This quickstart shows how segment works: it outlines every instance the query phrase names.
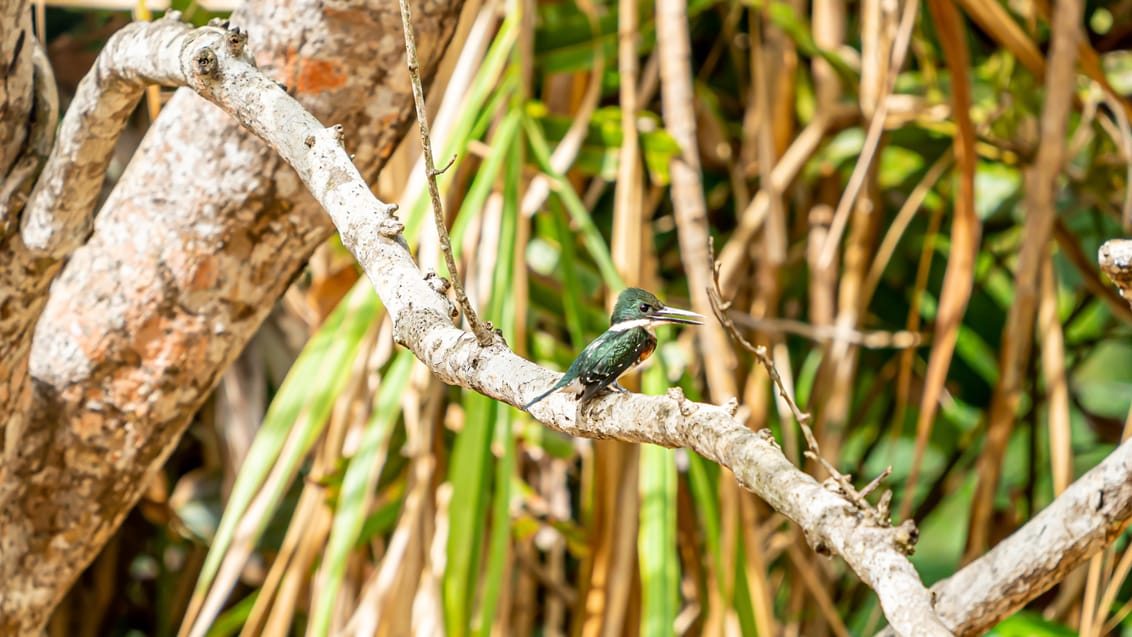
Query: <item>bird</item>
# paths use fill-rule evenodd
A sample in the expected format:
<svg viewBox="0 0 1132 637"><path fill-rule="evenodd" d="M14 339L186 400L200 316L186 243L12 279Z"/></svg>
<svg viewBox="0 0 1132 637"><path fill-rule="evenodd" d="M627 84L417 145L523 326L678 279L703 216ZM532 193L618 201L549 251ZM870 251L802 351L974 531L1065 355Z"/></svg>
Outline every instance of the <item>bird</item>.
<svg viewBox="0 0 1132 637"><path fill-rule="evenodd" d="M623 373L650 357L658 344L654 329L658 325L671 324L702 325L704 317L694 312L668 307L653 294L641 288L628 288L619 294L611 315L609 329L586 346L556 383L521 408L525 411L553 393L561 391L577 394L579 404L585 403L599 392L612 384L617 391L627 392L615 382Z"/></svg>

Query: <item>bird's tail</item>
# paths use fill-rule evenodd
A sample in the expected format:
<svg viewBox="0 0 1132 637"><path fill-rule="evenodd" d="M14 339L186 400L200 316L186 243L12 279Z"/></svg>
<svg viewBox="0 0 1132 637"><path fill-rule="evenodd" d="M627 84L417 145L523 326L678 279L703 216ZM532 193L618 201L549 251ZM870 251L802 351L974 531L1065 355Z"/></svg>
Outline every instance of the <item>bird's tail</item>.
<svg viewBox="0 0 1132 637"><path fill-rule="evenodd" d="M522 411L529 411L530 407L544 399L551 394L561 389L563 385L559 383L557 383L546 391L538 395L532 400L522 407Z"/></svg>

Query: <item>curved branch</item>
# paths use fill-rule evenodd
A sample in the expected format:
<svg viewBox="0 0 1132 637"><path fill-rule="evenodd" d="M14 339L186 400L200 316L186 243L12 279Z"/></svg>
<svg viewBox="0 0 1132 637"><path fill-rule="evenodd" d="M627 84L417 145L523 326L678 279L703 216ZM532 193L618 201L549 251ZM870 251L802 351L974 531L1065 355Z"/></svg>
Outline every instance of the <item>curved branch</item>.
<svg viewBox="0 0 1132 637"><path fill-rule="evenodd" d="M130 28L163 30L181 50L180 77L174 77L233 116L274 148L291 166L330 215L344 242L362 265L394 321L396 341L408 347L442 379L514 405L522 404L553 378L550 373L515 355L500 342L482 348L473 335L452 326L453 305L431 287L416 265L401 235L394 207L376 200L342 146L342 127L325 128L283 90L256 69L245 49L242 32L208 27L189 32L186 27L167 22ZM859 509L789 463L768 432L754 433L735 420L730 409L685 401L680 393L664 397L630 396L599 399L582 412L565 396L552 396L533 410L548 426L569 434L689 448L731 469L740 483L800 525L817 551L841 555L860 577L877 592L889 621L905 634L949 635L931 610L930 599L905 554L914 540L904 528L890 528L885 521L862 516Z"/></svg>
<svg viewBox="0 0 1132 637"><path fill-rule="evenodd" d="M342 148L342 127L325 128L276 86L236 59L217 59L226 68L217 81L194 85L198 91L263 137L292 166L333 220L345 244L363 267L391 317L397 342L407 347L445 382L474 390L514 406L522 405L553 379L551 373L515 355L501 342L481 347L474 335L452 325L455 308L425 280L400 234L403 226L395 215L396 207L377 200ZM860 577L877 592L890 623L907 635L949 635L931 610L930 598L906 555L914 541L906 528L890 528L885 521L868 519L855 506L791 465L768 432L752 432L736 420L729 409L684 400L681 393L664 397L634 396L598 399L581 411L573 400L556 394L533 408L541 421L560 432L583 437L689 448L731 469L741 484L800 525L817 551L841 555Z"/></svg>
<svg viewBox="0 0 1132 637"><path fill-rule="evenodd" d="M1124 531L1132 517L1132 439L1125 442L1102 462L1076 481L1059 497L1018 530L985 554L930 590L936 599L935 610L943 621L958 635L980 635L1050 588L1106 546ZM879 635L889 636L894 633L889 629Z"/></svg>
<svg viewBox="0 0 1132 637"><path fill-rule="evenodd" d="M939 616L958 635L981 634L1047 590L1104 548L1124 530L1132 519L1132 440L1127 440L1095 467L1072 484L1065 492L1018 530L955 574L931 587ZM1099 250L1098 261L1102 271L1117 285L1125 299L1132 305L1132 240L1117 239L1106 242ZM892 629L881 631L880 636L893 635Z"/></svg>
<svg viewBox="0 0 1132 637"><path fill-rule="evenodd" d="M33 191L21 223L22 240L30 250L54 259L61 258L79 246L88 236L94 209L115 146L130 116L149 84L180 85L184 72L179 68L181 55L167 55L166 51L181 52L200 36L175 20L162 20L147 28L138 28L138 23L128 25L108 40L90 72L84 76L60 127L58 141Z"/></svg>
<svg viewBox="0 0 1132 637"><path fill-rule="evenodd" d="M58 267L34 269L47 259L22 259L30 250L8 250L22 235L9 236L0 275L0 336L8 334L12 308L39 319L17 331L26 354L20 359L0 337L0 427L23 431L0 470L0 635L38 634L55 604L124 520L226 368L241 351L310 254L334 230L328 219L279 156L220 110L186 89L168 101L102 208L92 236L72 254L50 290L37 296L35 312L24 309L5 286L11 276L28 285L50 281ZM256 59L320 117L345 123L360 133L351 140L355 164L371 178L384 164L408 127L411 105L397 8L382 0L365 0L329 10L318 0L259 0L240 9L233 17L260 35ZM417 17L422 77L431 78L455 29L462 1L420 2ZM180 50L151 48L143 56L177 56ZM29 391L6 393L11 379ZM212 27L222 50L227 31ZM144 27L160 32L165 24Z"/></svg>

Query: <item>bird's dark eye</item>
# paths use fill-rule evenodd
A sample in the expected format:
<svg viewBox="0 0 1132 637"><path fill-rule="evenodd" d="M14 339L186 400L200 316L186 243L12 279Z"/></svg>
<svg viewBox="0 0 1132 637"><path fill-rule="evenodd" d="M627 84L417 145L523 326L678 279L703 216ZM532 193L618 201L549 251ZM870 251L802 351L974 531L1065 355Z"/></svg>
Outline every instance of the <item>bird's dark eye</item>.
<svg viewBox="0 0 1132 637"><path fill-rule="evenodd" d="M651 309L649 305L647 304L641 304L639 307L639 311L643 313L648 313Z"/></svg>

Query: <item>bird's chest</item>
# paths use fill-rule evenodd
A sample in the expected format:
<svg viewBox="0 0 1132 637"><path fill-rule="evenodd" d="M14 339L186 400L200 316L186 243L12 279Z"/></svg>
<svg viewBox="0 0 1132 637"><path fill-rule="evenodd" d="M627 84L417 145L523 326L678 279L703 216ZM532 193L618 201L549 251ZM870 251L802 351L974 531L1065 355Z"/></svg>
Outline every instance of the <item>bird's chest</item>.
<svg viewBox="0 0 1132 637"><path fill-rule="evenodd" d="M634 363L638 364L642 363L646 360L654 353L658 342L654 339L647 339L644 343L639 353L638 358Z"/></svg>

